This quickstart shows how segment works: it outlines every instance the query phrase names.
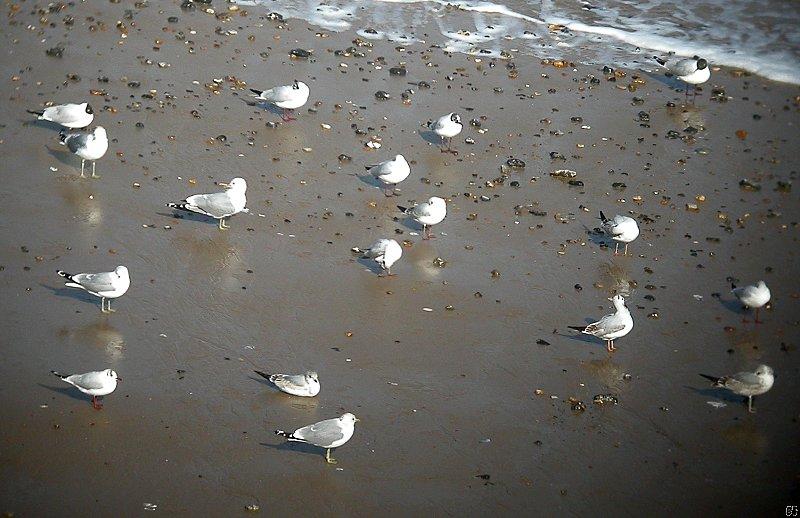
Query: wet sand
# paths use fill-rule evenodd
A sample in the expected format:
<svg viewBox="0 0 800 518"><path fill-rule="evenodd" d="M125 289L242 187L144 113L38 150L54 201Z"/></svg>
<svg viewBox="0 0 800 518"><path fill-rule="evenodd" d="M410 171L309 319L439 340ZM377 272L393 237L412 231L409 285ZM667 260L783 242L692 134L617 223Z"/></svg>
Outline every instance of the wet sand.
<svg viewBox="0 0 800 518"><path fill-rule="evenodd" d="M169 514L232 516L254 503L264 512L334 515L499 514L775 514L800 501L798 274L798 190L776 192L777 183L798 180L798 87L717 69L694 105L685 105L672 80L631 70L611 83L598 65L558 68L523 55L513 60L519 76L511 78L505 62L444 53L421 45L398 51L391 42L375 42L363 58L333 55L352 44L353 33L332 34L295 21L282 24L264 19L259 8L225 21L199 11L100 3L39 15L31 3L4 19L2 73L8 94L0 107L3 166L0 274L4 361L0 365L0 511L22 516L64 514L139 515L148 503ZM108 154L97 163L98 180L78 179L80 161L58 145L58 130L24 113L46 102L90 101L112 140ZM247 179L250 214L235 215L227 232L202 217L176 219L164 203L214 189L236 175ZM317 448L286 444L271 431L299 427L347 411L360 417L353 440L335 452L339 465L328 466ZM102 271L127 265L133 284L107 317L93 297L65 287L54 271ZM608 313L613 287L628 284L635 328L610 355L602 342L566 329ZM740 399L710 387L697 373L724 374L755 367L760 362L775 367L777 383L749 415ZM278 113L249 105L248 89L285 84L296 78L308 83L313 93L295 122L270 128ZM82 394L50 375L49 370L80 372L112 367L125 379L97 413ZM634 214L643 230L629 257L615 257L595 233L598 211ZM384 236L409 241L393 278L379 278L349 251ZM729 290L731 277L741 284L766 280L774 301L762 325L745 324ZM448 215L430 242L394 208L433 195L448 197ZM274 372L319 371L322 391L314 400L286 397L252 373L253 368ZM413 170L394 199L359 178L368 165L403 152ZM451 111L484 121L454 139L459 156L439 153L423 123ZM509 156L524 160L526 168L487 188ZM549 176L557 168L575 170L582 188ZM591 404L594 394L615 394L617 406ZM294 47L314 50L310 60L290 60ZM388 69L403 62L409 75L390 78ZM44 53L59 42L66 46L61 60ZM760 192L740 189L743 177L761 185ZM380 150L364 146L371 134L383 138ZM570 396L586 403L585 412L571 410ZM713 89L724 90L727 102L710 100ZM221 78L218 95L203 86ZM415 90L406 106L400 96L406 88ZM386 102L374 98L379 89L392 94Z"/></svg>

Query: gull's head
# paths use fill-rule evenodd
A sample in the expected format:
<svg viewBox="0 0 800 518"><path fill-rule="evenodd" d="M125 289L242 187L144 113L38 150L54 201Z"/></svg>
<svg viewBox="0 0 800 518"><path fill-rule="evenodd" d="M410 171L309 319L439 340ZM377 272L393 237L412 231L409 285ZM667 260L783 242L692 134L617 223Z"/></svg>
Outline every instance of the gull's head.
<svg viewBox="0 0 800 518"><path fill-rule="evenodd" d="M345 413L340 417L340 421L344 422L345 423L354 423L358 421L359 421L354 414L350 413Z"/></svg>
<svg viewBox="0 0 800 518"><path fill-rule="evenodd" d="M292 88L297 90L297 89L301 88L299 87L299 83L296 79L293 81Z"/></svg>
<svg viewBox="0 0 800 518"><path fill-rule="evenodd" d="M455 123L460 124L461 124L461 120L459 115L455 113L451 113L450 116L450 120Z"/></svg>
<svg viewBox="0 0 800 518"><path fill-rule="evenodd" d="M445 207L446 205L446 201L442 198L434 196L435 197L430 197L428 201L427 202L430 206L435 207Z"/></svg>
<svg viewBox="0 0 800 518"><path fill-rule="evenodd" d="M319 383L317 371L307 371L305 375L307 379L314 382Z"/></svg>
<svg viewBox="0 0 800 518"><path fill-rule="evenodd" d="M610 298L608 300L612 302L617 308L624 307L625 307L625 302L624 298L621 294L617 294Z"/></svg>
<svg viewBox="0 0 800 518"><path fill-rule="evenodd" d="M103 138L107 139L107 133L105 129L101 126L97 126L94 132L95 137L99 138Z"/></svg>
<svg viewBox="0 0 800 518"><path fill-rule="evenodd" d="M407 163L406 159L405 158L402 154L397 154L394 160L401 163Z"/></svg>
<svg viewBox="0 0 800 518"><path fill-rule="evenodd" d="M84 107L85 113L90 114L94 114L94 111L92 107L89 103L82 103L82 104Z"/></svg>
<svg viewBox="0 0 800 518"><path fill-rule="evenodd" d="M774 377L774 372L772 368L766 365L762 364L763 365L759 365L756 369L755 374L760 377L767 377L771 376Z"/></svg>
<svg viewBox="0 0 800 518"><path fill-rule="evenodd" d="M702 58L697 58L695 55L695 59L697 59L696 65L699 70L702 70L707 68L708 67L708 63L706 59Z"/></svg>
<svg viewBox="0 0 800 518"><path fill-rule="evenodd" d="M757 284L757 286L758 288L763 290L763 289L767 288L767 286L763 280L759 280Z"/></svg>
<svg viewBox="0 0 800 518"><path fill-rule="evenodd" d="M246 180L240 177L236 177L231 182L227 183L217 183L221 186L226 187L230 190L241 192L245 192L247 188Z"/></svg>
<svg viewBox="0 0 800 518"><path fill-rule="evenodd" d="M293 89L309 92L309 88L305 82L295 80L293 84Z"/></svg>
<svg viewBox="0 0 800 518"><path fill-rule="evenodd" d="M126 278L129 276L129 272L127 268L127 267L120 265L115 268L115 272L118 276L122 278Z"/></svg>
<svg viewBox="0 0 800 518"><path fill-rule="evenodd" d="M118 377L117 373L114 370L110 369L106 369L104 372L106 376L110 377L111 378L116 381L122 381L122 378Z"/></svg>

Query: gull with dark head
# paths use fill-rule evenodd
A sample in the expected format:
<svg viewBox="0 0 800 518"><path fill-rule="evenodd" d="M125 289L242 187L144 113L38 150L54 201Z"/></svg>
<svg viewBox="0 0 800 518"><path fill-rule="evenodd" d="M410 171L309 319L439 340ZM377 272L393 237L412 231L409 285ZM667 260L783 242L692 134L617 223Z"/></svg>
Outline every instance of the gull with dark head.
<svg viewBox="0 0 800 518"><path fill-rule="evenodd" d="M43 110L27 110L28 113L37 115L37 120L43 120L55 123L67 128L74 129L78 129L87 127L93 122L94 116L94 109L86 102L78 104L69 104L57 105L48 107Z"/></svg>
<svg viewBox="0 0 800 518"><path fill-rule="evenodd" d="M441 152L448 152L454 154L458 154L458 151L452 149L452 138L458 135L462 131L463 127L460 116L455 113L450 113L428 123L428 127L443 139L448 138L448 148L441 147Z"/></svg>
<svg viewBox="0 0 800 518"><path fill-rule="evenodd" d="M689 85L692 85L695 97L697 93L696 86L709 80L710 76L710 70L707 60L696 55L691 58L679 59L664 59L654 56L654 58L662 67L666 68L669 74L673 75L686 84L686 94L688 97Z"/></svg>
<svg viewBox="0 0 800 518"><path fill-rule="evenodd" d="M274 105L283 109L282 120L287 121L297 120L291 116L293 110L301 107L306 104L310 93L310 89L304 82L295 80L291 85L277 86L267 90L261 90L251 89L257 99Z"/></svg>

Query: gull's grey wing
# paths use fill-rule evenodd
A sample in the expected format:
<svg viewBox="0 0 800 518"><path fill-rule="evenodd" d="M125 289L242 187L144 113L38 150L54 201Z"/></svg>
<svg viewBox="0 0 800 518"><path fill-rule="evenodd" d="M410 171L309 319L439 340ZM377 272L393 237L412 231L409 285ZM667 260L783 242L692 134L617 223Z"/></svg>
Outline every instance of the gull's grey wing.
<svg viewBox="0 0 800 518"><path fill-rule="evenodd" d="M618 321L613 314L611 315L607 315L600 319L599 321L589 325L584 332L597 336L601 336L622 330L625 327L623 323Z"/></svg>
<svg viewBox="0 0 800 518"><path fill-rule="evenodd" d="M683 76L691 74L697 71L697 64L696 60L692 59L683 59L671 63L667 63L667 66L670 72L671 72L677 76Z"/></svg>
<svg viewBox="0 0 800 518"><path fill-rule="evenodd" d="M114 272L103 272L90 274L83 273L72 276L72 280L82 286L88 291L96 293L108 291L113 291L115 288L114 282L119 278Z"/></svg>
<svg viewBox="0 0 800 518"><path fill-rule="evenodd" d="M751 389L756 388L761 385L761 381L755 373L749 372L740 372L726 377L724 381L724 386L735 391L740 388L747 388Z"/></svg>
<svg viewBox="0 0 800 518"><path fill-rule="evenodd" d="M294 92L300 92L292 88L292 86L278 86L273 88L262 93L263 99L273 102L279 102L288 101L294 98Z"/></svg>
<svg viewBox="0 0 800 518"><path fill-rule="evenodd" d="M216 218L222 218L235 214L235 208L229 196L225 191L221 193L192 195L186 199L187 203L198 208L201 212Z"/></svg>
<svg viewBox="0 0 800 518"><path fill-rule="evenodd" d="M104 387L102 377L107 375L101 372L88 372L90 373L72 375L65 379L74 385L86 389L100 389Z"/></svg>
<svg viewBox="0 0 800 518"><path fill-rule="evenodd" d="M82 117L86 115L79 105L60 105L52 107L46 109L44 115L49 118L60 123L67 123L67 124L78 121Z"/></svg>
<svg viewBox="0 0 800 518"><path fill-rule="evenodd" d="M304 375L296 375L276 374L271 381L280 388L285 389L303 390L307 388L308 384L306 383Z"/></svg>
<svg viewBox="0 0 800 518"><path fill-rule="evenodd" d="M417 205L410 210L411 214L415 217L419 218L431 215L431 206L427 203L423 203L418 205Z"/></svg>
<svg viewBox="0 0 800 518"><path fill-rule="evenodd" d="M296 430L292 435L305 441L321 447L326 447L343 438L344 434L338 418L335 418L322 421Z"/></svg>
<svg viewBox="0 0 800 518"><path fill-rule="evenodd" d="M75 133L67 136L65 143L72 153L76 153L78 150L86 148L89 142L91 135L83 133Z"/></svg>

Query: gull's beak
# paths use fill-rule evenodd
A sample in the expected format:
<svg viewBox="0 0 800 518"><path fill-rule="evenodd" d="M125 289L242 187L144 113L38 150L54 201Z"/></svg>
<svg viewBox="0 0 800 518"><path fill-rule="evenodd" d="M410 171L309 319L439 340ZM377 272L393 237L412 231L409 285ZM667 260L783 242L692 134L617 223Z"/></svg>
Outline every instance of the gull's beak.
<svg viewBox="0 0 800 518"><path fill-rule="evenodd" d="M220 186L225 187L229 187L231 186L227 183L222 182L218 182L217 185Z"/></svg>
<svg viewBox="0 0 800 518"><path fill-rule="evenodd" d="M123 380L123 378L119 377L117 378L117 382L122 382Z"/></svg>

